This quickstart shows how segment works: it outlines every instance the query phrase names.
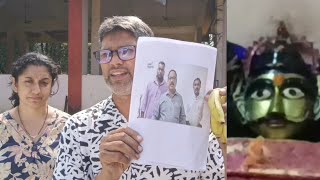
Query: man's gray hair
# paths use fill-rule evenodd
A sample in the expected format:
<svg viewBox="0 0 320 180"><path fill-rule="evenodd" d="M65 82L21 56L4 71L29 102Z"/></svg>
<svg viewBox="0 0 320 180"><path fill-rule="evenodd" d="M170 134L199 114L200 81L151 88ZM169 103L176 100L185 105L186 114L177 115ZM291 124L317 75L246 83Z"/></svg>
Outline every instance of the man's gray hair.
<svg viewBox="0 0 320 180"><path fill-rule="evenodd" d="M137 39L140 37L145 36L150 37L154 36L154 34L150 27L140 19L138 17L134 16L114 16L105 19L100 26L98 33L99 33L99 42L101 43L104 37L109 33L121 31L126 31L130 33Z"/></svg>

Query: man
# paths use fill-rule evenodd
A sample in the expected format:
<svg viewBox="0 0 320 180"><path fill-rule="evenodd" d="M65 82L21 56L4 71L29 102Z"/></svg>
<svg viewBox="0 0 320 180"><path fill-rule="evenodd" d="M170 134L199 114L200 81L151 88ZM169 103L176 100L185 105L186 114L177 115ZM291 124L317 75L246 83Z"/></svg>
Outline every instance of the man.
<svg viewBox="0 0 320 180"><path fill-rule="evenodd" d="M200 78L196 78L195 80L194 78L193 85L194 95L192 103L188 105L187 110L188 113L187 118L187 124L198 127L202 127L201 122L204 104L204 97L200 95L201 83L201 82Z"/></svg>
<svg viewBox="0 0 320 180"><path fill-rule="evenodd" d="M164 94L161 97L157 108L156 109L154 116L151 118L154 119L169 122L179 123L182 124L186 124L186 117L182 96L176 91L177 79L177 74L175 70L170 70L168 74L168 91Z"/></svg>
<svg viewBox="0 0 320 180"><path fill-rule="evenodd" d="M153 81L148 84L147 87L146 91L143 97L143 100L141 106L141 117L151 119L153 114L154 114L156 105L159 103L160 96L166 92L168 87L167 84L164 79L165 69L165 63L162 61L160 61L158 65L156 80Z"/></svg>
<svg viewBox="0 0 320 180"><path fill-rule="evenodd" d="M139 155L143 150L140 144L143 139L138 133L127 127L129 112L135 61L135 49L138 37L145 36L153 36L153 33L147 25L137 17L127 16L122 17L116 16L104 20L99 29L99 34L101 45L101 50L95 53L97 59L100 64L107 86L112 90L112 96L88 109L82 111L72 116L66 124L64 131L61 135L60 150L53 179L91 179L102 180L156 179L223 179L224 175L224 170L223 157L221 157L221 150L217 141L214 137L210 140L209 144L207 164L207 170L203 172L189 171L150 165L144 165L131 163L131 160L139 158Z"/></svg>

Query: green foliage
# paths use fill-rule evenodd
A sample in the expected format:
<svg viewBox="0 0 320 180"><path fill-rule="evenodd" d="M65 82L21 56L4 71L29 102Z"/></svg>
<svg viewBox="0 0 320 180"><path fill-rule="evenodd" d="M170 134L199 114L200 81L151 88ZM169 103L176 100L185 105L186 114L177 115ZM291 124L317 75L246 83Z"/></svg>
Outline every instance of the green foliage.
<svg viewBox="0 0 320 180"><path fill-rule="evenodd" d="M48 56L54 60L58 65L60 65L62 73L68 73L68 44L66 43L30 43L29 45L30 51L37 52L41 53Z"/></svg>
<svg viewBox="0 0 320 180"><path fill-rule="evenodd" d="M33 43L29 43L29 51L32 52L37 52L48 56L54 60L60 67L62 73L67 74L68 72L68 44L66 43L37 43L31 42ZM7 47L5 43L0 43L0 74L7 73L9 73L9 70L6 70L7 54ZM18 46L15 46L14 59L15 60L19 57L23 55L19 52L21 52ZM88 59L90 60L91 48L91 44L88 44ZM90 61L89 60L88 63L88 72L90 75L91 65ZM81 51L78 52L81 53Z"/></svg>
<svg viewBox="0 0 320 180"><path fill-rule="evenodd" d="M0 74L4 74L9 72L11 70L6 68L8 61L7 47L6 43L0 43ZM14 50L14 55L13 59L15 59L19 57L20 56L19 54L20 50L19 47L16 46ZM17 43L16 41L15 43Z"/></svg>
<svg viewBox="0 0 320 180"><path fill-rule="evenodd" d="M7 52L6 54L7 50L7 47L5 43L0 43L0 74L6 73L5 72L6 63L7 57Z"/></svg>

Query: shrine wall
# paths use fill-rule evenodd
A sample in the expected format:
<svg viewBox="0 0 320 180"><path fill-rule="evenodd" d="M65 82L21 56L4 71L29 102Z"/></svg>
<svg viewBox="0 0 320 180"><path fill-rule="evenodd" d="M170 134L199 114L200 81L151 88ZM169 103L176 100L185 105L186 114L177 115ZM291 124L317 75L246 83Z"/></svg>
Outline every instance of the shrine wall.
<svg viewBox="0 0 320 180"><path fill-rule="evenodd" d="M259 37L264 36L275 36L279 21L285 21L289 33L293 33L299 36L306 36L308 41L314 42L314 47L320 50L320 20L319 22L320 13L319 9L320 5L320 1L318 0L266 0L227 0L227 39L230 41L246 47L251 46L253 41L258 40Z"/></svg>

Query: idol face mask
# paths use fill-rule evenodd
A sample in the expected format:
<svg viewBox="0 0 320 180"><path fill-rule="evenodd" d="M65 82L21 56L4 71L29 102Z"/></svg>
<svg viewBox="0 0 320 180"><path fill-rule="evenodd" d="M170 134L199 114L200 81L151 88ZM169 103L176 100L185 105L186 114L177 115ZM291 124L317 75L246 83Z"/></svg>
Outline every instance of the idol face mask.
<svg viewBox="0 0 320 180"><path fill-rule="evenodd" d="M307 80L301 75L289 73L283 73L275 70L271 70L251 80L251 82L245 92L245 97L244 97L246 113L245 114L248 124L254 132L270 138L288 138L301 131L313 114L313 106L314 102L309 89Z"/></svg>
<svg viewBox="0 0 320 180"><path fill-rule="evenodd" d="M268 51L253 57L248 78L246 80L246 84L244 87L244 92L236 99L237 103L237 106L243 117L242 124L249 126L252 131L267 138L290 138L304 131L309 121L314 120L314 114L313 110L317 95L317 88L315 78L311 71L304 62L302 58L297 51L291 51L284 49L284 52L274 51Z"/></svg>

